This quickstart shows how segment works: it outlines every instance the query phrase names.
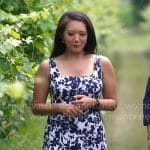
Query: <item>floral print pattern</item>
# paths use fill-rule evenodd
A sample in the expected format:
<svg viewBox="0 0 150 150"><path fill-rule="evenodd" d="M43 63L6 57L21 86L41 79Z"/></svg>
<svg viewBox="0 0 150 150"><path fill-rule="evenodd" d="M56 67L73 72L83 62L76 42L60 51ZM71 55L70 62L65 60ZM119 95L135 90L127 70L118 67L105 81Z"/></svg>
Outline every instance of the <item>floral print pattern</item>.
<svg viewBox="0 0 150 150"><path fill-rule="evenodd" d="M88 109L78 116L74 117L67 117L62 114L49 115L48 117L47 124L45 130L43 150L107 150L106 140L105 135L105 131L102 118L99 109L95 107ZM54 58L49 58L50 76L50 85L51 103L70 103L73 99L73 95L80 94L85 95L95 99L100 98L102 94L102 90L103 86L101 76L101 67L100 63L101 59L100 55L95 57L93 73L88 76L78 76L80 77L67 76L60 74L55 62Z"/></svg>

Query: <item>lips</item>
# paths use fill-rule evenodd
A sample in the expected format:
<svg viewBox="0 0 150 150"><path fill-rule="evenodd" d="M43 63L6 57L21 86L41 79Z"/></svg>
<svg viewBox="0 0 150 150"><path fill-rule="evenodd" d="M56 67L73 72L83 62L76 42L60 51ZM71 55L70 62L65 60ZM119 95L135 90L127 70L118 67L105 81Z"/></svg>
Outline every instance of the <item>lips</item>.
<svg viewBox="0 0 150 150"><path fill-rule="evenodd" d="M73 45L73 47L77 48L81 45Z"/></svg>

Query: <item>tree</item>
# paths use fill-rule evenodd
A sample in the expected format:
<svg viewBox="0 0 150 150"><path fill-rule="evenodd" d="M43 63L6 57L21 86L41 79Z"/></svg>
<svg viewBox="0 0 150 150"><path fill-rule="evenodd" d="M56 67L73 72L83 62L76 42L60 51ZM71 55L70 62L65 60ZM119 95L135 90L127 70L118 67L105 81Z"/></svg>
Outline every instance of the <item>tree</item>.
<svg viewBox="0 0 150 150"><path fill-rule="evenodd" d="M144 18L140 15L142 14L140 14L143 9L147 6L148 6L148 5L150 2L150 0L131 0L132 6L133 6L133 10L134 22L133 21L134 25L138 25L139 23L144 21Z"/></svg>
<svg viewBox="0 0 150 150"><path fill-rule="evenodd" d="M25 116L30 109L30 105L32 97L33 79L39 63L43 58L49 57L53 43L53 37L56 26L58 19L63 12L74 7L77 2L74 0L10 0L6 1L1 1L0 4L0 82L0 137L7 137L11 136L16 133L18 128L21 123L25 122Z"/></svg>
<svg viewBox="0 0 150 150"><path fill-rule="evenodd" d="M107 55L109 55L109 52L112 53L110 52L112 51L108 51L109 47L116 39L120 33L121 29L121 25L119 19L119 15L120 11L118 5L119 7L119 1L117 0L108 1L104 0L98 1L100 0L95 0L91 2L90 0L86 0L86 2L85 4L85 0L81 0L78 9L83 11L88 14L88 15L92 20L93 24L95 28L98 44L99 48L98 49L99 53L100 51L106 54ZM82 4L83 2L84 4L84 5ZM106 50L107 48L107 52Z"/></svg>

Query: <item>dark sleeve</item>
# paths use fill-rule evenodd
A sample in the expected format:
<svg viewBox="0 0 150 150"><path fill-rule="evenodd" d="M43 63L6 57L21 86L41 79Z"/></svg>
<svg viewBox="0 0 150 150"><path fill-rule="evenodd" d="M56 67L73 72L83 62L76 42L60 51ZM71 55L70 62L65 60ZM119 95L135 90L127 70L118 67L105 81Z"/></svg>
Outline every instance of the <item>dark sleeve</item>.
<svg viewBox="0 0 150 150"><path fill-rule="evenodd" d="M150 124L150 77L149 77L146 88L145 93L145 95L143 101L143 125L146 126L149 124Z"/></svg>

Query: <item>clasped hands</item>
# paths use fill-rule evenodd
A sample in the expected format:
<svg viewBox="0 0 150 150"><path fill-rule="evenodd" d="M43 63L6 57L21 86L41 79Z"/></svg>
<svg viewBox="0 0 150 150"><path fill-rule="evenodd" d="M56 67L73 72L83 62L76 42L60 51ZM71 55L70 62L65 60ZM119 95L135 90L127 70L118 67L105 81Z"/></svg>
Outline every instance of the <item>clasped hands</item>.
<svg viewBox="0 0 150 150"><path fill-rule="evenodd" d="M63 110L63 114L66 116L70 117L74 117L79 115L83 113L83 111L89 108L94 106L96 101L94 100L96 99L93 99L87 96L83 95L77 95L73 97L75 98L73 99L76 99L69 104L66 104Z"/></svg>

